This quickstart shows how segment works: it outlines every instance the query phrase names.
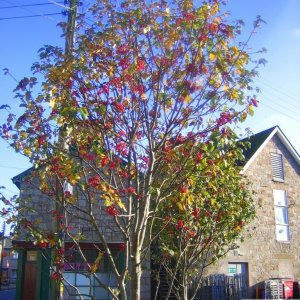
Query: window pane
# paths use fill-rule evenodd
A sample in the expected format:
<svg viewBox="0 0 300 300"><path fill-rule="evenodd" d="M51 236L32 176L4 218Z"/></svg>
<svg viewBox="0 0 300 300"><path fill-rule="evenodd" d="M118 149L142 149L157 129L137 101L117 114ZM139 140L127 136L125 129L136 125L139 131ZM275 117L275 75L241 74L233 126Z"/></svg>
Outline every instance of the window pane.
<svg viewBox="0 0 300 300"><path fill-rule="evenodd" d="M108 299L109 297L108 293L105 289L100 287L97 287L96 286L95 291L94 297L97 299Z"/></svg>
<svg viewBox="0 0 300 300"><path fill-rule="evenodd" d="M36 261L37 261L38 253L36 250L29 250L31 251L27 251L27 258L26 256L27 261L33 261L31 262Z"/></svg>
<svg viewBox="0 0 300 300"><path fill-rule="evenodd" d="M288 226L280 225L276 225L276 235L277 241L289 241L289 230Z"/></svg>
<svg viewBox="0 0 300 300"><path fill-rule="evenodd" d="M90 281L88 277L83 275L84 274L81 274L77 273L76 276L76 285L81 286L79 285L84 286L88 286L90 285Z"/></svg>
<svg viewBox="0 0 300 300"><path fill-rule="evenodd" d="M285 191L283 190L273 190L274 200L274 205L283 206L287 206L286 195Z"/></svg>
<svg viewBox="0 0 300 300"><path fill-rule="evenodd" d="M100 286L100 284L98 280L95 278L97 278L106 285L112 286L116 286L117 285L117 281L114 275L110 273L97 273L95 274L94 283L95 281L94 285L96 286Z"/></svg>
<svg viewBox="0 0 300 300"><path fill-rule="evenodd" d="M228 273L229 275L233 275L237 274L237 265L235 264L230 264L229 262L228 267Z"/></svg>
<svg viewBox="0 0 300 300"><path fill-rule="evenodd" d="M288 225L288 221L287 208L285 207L275 207L275 216L276 224L287 225Z"/></svg>
<svg viewBox="0 0 300 300"><path fill-rule="evenodd" d="M65 272L64 275L64 277L69 284L74 285L75 283L75 273L70 273L72 272L68 273L70 272Z"/></svg>
<svg viewBox="0 0 300 300"><path fill-rule="evenodd" d="M80 294L90 295L90 288L88 287L77 287L79 291ZM78 296L75 298L79 300L83 299L86 300L90 300L91 298L92 297L84 296Z"/></svg>

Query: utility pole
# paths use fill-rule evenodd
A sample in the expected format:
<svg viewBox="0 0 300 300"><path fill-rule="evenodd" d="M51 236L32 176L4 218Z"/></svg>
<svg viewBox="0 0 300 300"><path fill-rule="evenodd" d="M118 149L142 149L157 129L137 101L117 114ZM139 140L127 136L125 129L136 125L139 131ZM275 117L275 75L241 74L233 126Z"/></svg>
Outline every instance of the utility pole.
<svg viewBox="0 0 300 300"><path fill-rule="evenodd" d="M3 260L4 248L5 242L4 244L5 238L6 223L4 222L3 221L2 232L0 233L1 235L1 249L0 266L0 291L2 287L2 278L3 274L2 270Z"/></svg>
<svg viewBox="0 0 300 300"><path fill-rule="evenodd" d="M78 5L78 0L69 0L68 18L67 23L65 35L65 53L68 54L72 54L72 53L74 46L75 32L76 20Z"/></svg>
<svg viewBox="0 0 300 300"><path fill-rule="evenodd" d="M75 36L76 26L76 21L78 5L78 0L69 0L69 8L67 14L68 17L65 32L65 53L67 57L71 57L73 53L74 47ZM52 295L52 299L58 300L63 299L63 287L62 283L57 283L59 284L54 284L53 288L54 288ZM55 218L53 226L56 233L62 236L62 231L60 221ZM56 211L60 212L62 204L57 201L55 205L56 207ZM58 199L64 191L56 190ZM64 148L66 143L61 138L61 133L58 139L61 139L61 142ZM61 247L64 248L64 241L62 237L62 243ZM53 258L54 253L51 254L52 258Z"/></svg>

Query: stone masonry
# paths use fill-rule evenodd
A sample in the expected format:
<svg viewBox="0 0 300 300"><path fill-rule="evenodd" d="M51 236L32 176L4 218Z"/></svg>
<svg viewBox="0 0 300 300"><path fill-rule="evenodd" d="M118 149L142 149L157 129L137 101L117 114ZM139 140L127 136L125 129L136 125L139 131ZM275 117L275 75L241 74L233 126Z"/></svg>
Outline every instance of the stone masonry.
<svg viewBox="0 0 300 300"><path fill-rule="evenodd" d="M245 240L236 251L230 251L226 257L209 269L209 274L214 274L218 273L227 274L228 263L247 263L248 269L249 297L254 297L255 293L255 286L261 282L273 278L291 278L297 281L300 281L300 176L300 167L286 147L275 134L244 173L248 178L252 184L251 188L255 191L254 199L256 204L256 217L244 232ZM276 240L275 225L275 218L273 192L274 189L287 191L288 213L290 240L287 242L279 242ZM284 182L274 181L272 176L271 153L281 153L283 158Z"/></svg>

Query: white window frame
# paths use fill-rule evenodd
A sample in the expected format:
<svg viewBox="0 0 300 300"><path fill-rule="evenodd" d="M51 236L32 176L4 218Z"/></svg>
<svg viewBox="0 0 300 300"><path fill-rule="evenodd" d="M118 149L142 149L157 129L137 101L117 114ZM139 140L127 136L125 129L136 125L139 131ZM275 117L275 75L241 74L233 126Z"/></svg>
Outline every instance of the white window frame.
<svg viewBox="0 0 300 300"><path fill-rule="evenodd" d="M289 218L288 217L288 206L287 195L286 191L282 190L275 190L277 189L273 190L274 204L274 209L276 233L276 240L279 242L289 242L290 240Z"/></svg>

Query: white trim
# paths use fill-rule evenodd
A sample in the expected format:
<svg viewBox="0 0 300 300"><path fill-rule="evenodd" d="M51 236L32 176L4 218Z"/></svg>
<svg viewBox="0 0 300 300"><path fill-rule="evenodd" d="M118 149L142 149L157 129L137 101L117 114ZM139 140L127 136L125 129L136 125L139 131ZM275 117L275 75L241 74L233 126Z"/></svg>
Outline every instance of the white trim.
<svg viewBox="0 0 300 300"><path fill-rule="evenodd" d="M286 137L278 126L276 126L259 148L257 150L247 162L244 166L242 172L241 170L241 174L244 174L249 167L269 141L270 141L275 134L277 134L277 135L281 141L286 147L296 161L299 166L300 166L300 156Z"/></svg>

